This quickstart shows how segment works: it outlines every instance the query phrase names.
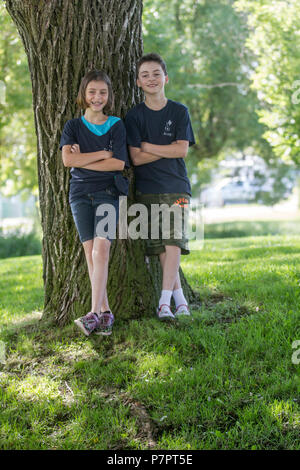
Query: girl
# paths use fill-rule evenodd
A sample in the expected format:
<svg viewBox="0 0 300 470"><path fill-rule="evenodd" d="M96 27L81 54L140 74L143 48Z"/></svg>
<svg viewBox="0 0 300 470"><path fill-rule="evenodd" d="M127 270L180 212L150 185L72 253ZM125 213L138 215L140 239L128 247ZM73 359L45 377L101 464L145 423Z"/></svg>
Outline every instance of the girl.
<svg viewBox="0 0 300 470"><path fill-rule="evenodd" d="M106 288L108 273L108 264L111 241L115 236L119 205L119 193L127 194L127 190L122 179L121 172L128 163L125 128L121 119L107 114L113 109L113 94L110 79L103 71L93 70L85 75L81 82L77 98L77 105L84 110L84 115L79 118L69 120L66 124L63 131L60 144L64 166L71 167L71 176L69 198L71 209L78 233L83 246L87 263L92 293L92 308L88 314L74 321L85 335L90 335L93 331L98 334L107 335L111 334L114 317L109 306ZM108 224L104 225L104 213L108 213ZM108 226L108 232L103 229Z"/></svg>

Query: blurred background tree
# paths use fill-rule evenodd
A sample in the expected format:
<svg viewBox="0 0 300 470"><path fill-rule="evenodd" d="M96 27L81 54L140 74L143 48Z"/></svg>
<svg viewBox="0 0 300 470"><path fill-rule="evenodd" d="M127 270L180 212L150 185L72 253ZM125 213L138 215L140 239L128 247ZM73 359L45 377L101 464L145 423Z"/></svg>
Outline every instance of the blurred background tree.
<svg viewBox="0 0 300 470"><path fill-rule="evenodd" d="M6 10L3 1L0 5L0 28L1 32L0 41L0 78L4 91L3 95L4 99L0 104L0 173L1 193L7 195L13 195L21 192L26 197L33 193L37 196L37 178L36 139L34 125L32 105L32 97L30 75L25 51L17 30Z"/></svg>
<svg viewBox="0 0 300 470"><path fill-rule="evenodd" d="M246 42L248 48L255 53L257 63L252 78L252 87L258 94L260 101L260 108L258 112L261 121L267 128L264 137L271 146L276 156L288 160L293 160L298 164L300 160L300 79L300 37L299 33L300 17L300 3L296 0L273 1L269 0L250 1L246 0L239 0L235 2L235 10L247 15L250 34Z"/></svg>

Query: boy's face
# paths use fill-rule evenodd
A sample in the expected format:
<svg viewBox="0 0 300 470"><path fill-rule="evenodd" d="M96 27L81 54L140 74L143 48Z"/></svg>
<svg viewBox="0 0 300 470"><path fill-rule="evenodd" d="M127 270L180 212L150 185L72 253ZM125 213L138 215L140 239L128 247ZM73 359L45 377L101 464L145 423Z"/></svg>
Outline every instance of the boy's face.
<svg viewBox="0 0 300 470"><path fill-rule="evenodd" d="M155 94L165 89L164 88L165 83L168 83L168 75L165 75L163 70L160 64L156 62L150 61L151 62L146 62L141 65L139 71L137 81L137 85L146 93L151 94Z"/></svg>

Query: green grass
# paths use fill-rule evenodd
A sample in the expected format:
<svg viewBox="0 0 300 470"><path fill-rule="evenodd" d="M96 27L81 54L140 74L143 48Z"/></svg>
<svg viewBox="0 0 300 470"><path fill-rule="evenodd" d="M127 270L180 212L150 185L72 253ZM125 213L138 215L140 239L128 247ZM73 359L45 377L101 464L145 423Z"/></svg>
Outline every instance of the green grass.
<svg viewBox="0 0 300 470"><path fill-rule="evenodd" d="M294 220L286 220L254 221L250 220L229 222L206 224L205 227L205 239L220 238L245 237L254 236L283 235L285 234L296 235L300 233L300 219ZM247 207L243 210L247 211Z"/></svg>
<svg viewBox="0 0 300 470"><path fill-rule="evenodd" d="M292 362L292 342L300 338L299 307L300 285L300 240L295 236L274 236L237 239L208 240L202 250L182 258L182 265L191 285L201 293L202 302L200 309L193 311L193 317L171 325L161 324L155 318L122 322L117 319L112 337L82 337L72 325L55 329L39 321L43 300L41 273L41 260L38 256L2 260L0 264L0 320L2 327L1 339L6 344L6 361L0 368L0 449L182 449L300 449L300 429L299 366Z"/></svg>

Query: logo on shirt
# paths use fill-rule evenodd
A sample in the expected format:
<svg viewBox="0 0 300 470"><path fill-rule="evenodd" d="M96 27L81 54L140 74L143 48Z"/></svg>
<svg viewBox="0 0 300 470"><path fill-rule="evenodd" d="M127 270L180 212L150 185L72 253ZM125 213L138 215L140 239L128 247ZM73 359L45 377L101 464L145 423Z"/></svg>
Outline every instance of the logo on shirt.
<svg viewBox="0 0 300 470"><path fill-rule="evenodd" d="M165 125L164 131L163 135L172 136L171 130L171 126L173 122L170 120L168 120Z"/></svg>
<svg viewBox="0 0 300 470"><path fill-rule="evenodd" d="M184 208L187 207L189 207L189 200L183 197L178 199L174 202L174 205L177 205Z"/></svg>
<svg viewBox="0 0 300 470"><path fill-rule="evenodd" d="M112 152L113 150L113 146L111 138L107 147L103 148L104 151L108 151Z"/></svg>

